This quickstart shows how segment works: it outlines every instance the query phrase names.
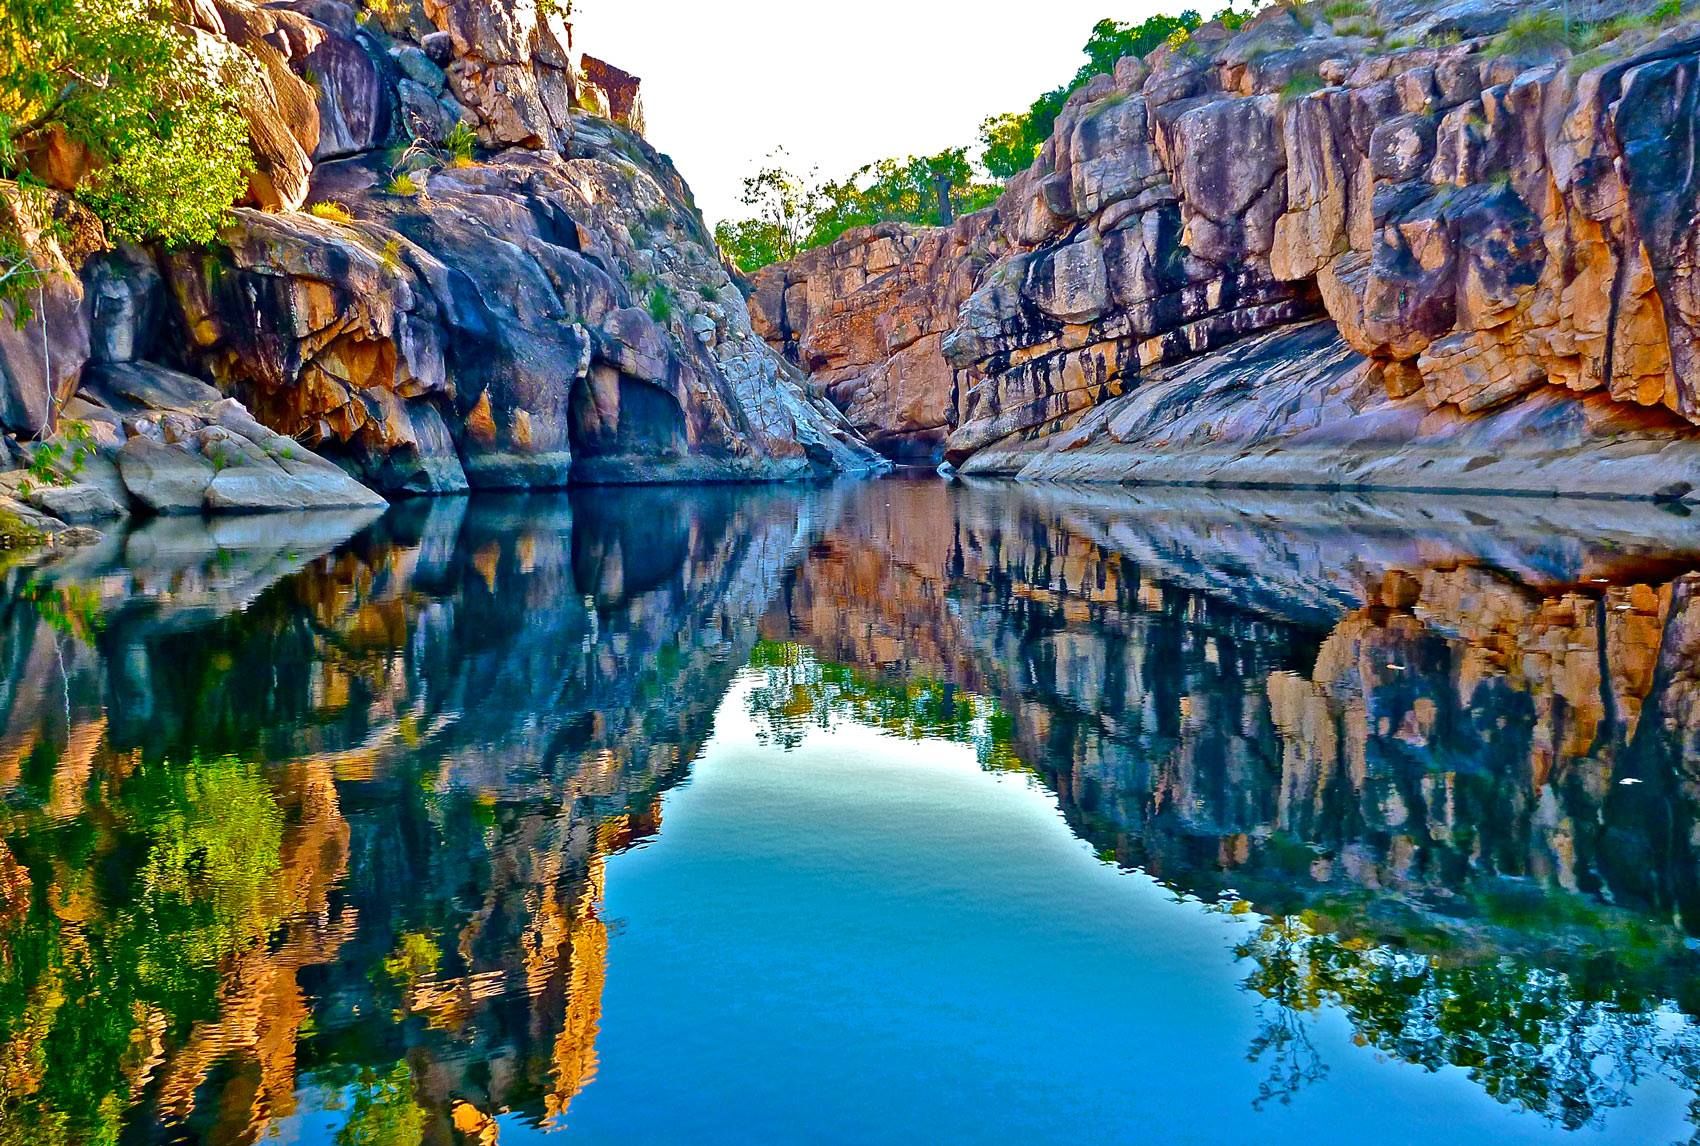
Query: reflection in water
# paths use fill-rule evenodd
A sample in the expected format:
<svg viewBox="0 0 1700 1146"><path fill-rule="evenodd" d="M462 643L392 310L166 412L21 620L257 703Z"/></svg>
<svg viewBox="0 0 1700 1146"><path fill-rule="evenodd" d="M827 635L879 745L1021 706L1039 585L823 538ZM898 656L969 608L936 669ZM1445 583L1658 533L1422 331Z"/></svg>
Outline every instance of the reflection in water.
<svg viewBox="0 0 1700 1146"><path fill-rule="evenodd" d="M609 858L661 832L662 795L686 778L740 669L755 670L745 710L769 744L848 724L971 746L984 768L1029 771L1053 792L1072 829L1108 860L1146 871L1183 896L1257 919L1237 948L1260 1019L1250 1053L1267 1072L1255 1102L1281 1104L1329 1075L1309 1016L1341 1015L1363 1046L1431 1069L1459 1066L1486 1092L1561 1129L1595 1124L1657 1076L1700 1095L1700 995L1690 937L1700 930L1700 528L1649 507L1142 494L893 481L815 490L643 490L402 505L383 517L153 524L56 563L10 567L0 587L0 1142L252 1141L280 1127L309 1142L496 1142L504 1110L558 1128L597 1074L604 983L620 937L601 913Z"/></svg>
<svg viewBox="0 0 1700 1146"><path fill-rule="evenodd" d="M963 692L950 681L911 676L891 683L866 676L851 666L821 662L805 645L763 641L753 650L749 666L762 671L765 681L749 691L748 715L757 722L758 740L792 749L799 747L809 729L830 731L844 723L858 724L913 741L938 740L971 746L981 766L1004 771L1023 767L1011 752L1011 723L994 700Z"/></svg>

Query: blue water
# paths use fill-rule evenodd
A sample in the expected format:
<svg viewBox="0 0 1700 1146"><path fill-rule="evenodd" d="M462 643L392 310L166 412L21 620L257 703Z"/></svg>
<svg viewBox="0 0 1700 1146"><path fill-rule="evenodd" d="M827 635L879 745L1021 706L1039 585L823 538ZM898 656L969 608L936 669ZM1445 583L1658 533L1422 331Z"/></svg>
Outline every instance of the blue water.
<svg viewBox="0 0 1700 1146"><path fill-rule="evenodd" d="M1027 776L982 772L969 749L943 742L909 742L853 725L811 735L793 752L757 743L735 686L689 783L666 798L663 830L652 843L609 861L606 912L614 927L595 1082L573 1103L566 1121L573 1142L1084 1142L1206 1144L1258 1141L1324 1143L1550 1143L1554 1130L1542 1117L1497 1103L1456 1067L1431 1073L1352 1044L1349 1026L1334 1013L1298 1022L1325 1074L1288 1097L1256 1102L1271 1066L1246 1060L1260 1014L1231 950L1253 921L1207 910L1142 875L1102 861L1067 828L1053 798ZM1656 1080L1582 1136L1589 1142L1656 1143L1687 1139L1687 1095ZM503 1143L545 1140L523 1117L503 1120Z"/></svg>
<svg viewBox="0 0 1700 1146"><path fill-rule="evenodd" d="M883 1143L1662 1144L1690 1141L1700 1118L1700 718L1691 671L1700 625L1700 523L1647 507L1304 498L946 483L925 479L808 488L580 490L569 496L421 500L370 516L141 523L100 543L0 568L0 1146L513 1146L517 1143Z"/></svg>

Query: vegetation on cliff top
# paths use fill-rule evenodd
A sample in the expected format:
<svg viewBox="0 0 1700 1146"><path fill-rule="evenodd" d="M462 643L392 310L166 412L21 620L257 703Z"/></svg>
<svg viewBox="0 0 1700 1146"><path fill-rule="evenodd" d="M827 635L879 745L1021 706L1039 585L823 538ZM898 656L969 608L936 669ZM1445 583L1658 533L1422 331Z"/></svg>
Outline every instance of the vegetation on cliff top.
<svg viewBox="0 0 1700 1146"><path fill-rule="evenodd" d="M251 157L237 99L251 65L235 54L213 57L176 25L165 0L9 0L0 27L0 175L28 185L40 179L64 183L96 214L113 238L181 245L208 241L245 188ZM16 300L30 286L30 275L0 279L0 301ZM0 255L6 267L16 266L23 253L15 243Z"/></svg>
<svg viewBox="0 0 1700 1146"><path fill-rule="evenodd" d="M990 174L1005 181L1029 167L1050 135L1068 97L1099 75L1112 73L1118 61L1129 56L1143 57L1166 42L1183 39L1202 25L1202 18L1197 10L1187 9L1174 16L1158 14L1138 24L1124 24L1107 19L1097 23L1082 50L1087 58L1070 82L1041 94L1025 112L1000 114L983 120L980 129L983 165ZM1232 19L1231 8L1223 17Z"/></svg>
<svg viewBox="0 0 1700 1146"><path fill-rule="evenodd" d="M834 241L851 228L888 221L927 225L947 224L959 214L989 206L1001 193L1002 183L1032 165L1069 96L1099 75L1112 72L1119 60L1131 55L1143 56L1165 43L1183 39L1203 24L1199 12L1190 8L1174 16L1160 14L1133 25L1105 19L1095 25L1082 50L1086 59L1069 82L1044 93L1026 111L989 117L982 123L977 158L970 160L970 147L950 148L930 156L884 159L865 165L841 180L820 182L813 172L801 175L786 166L783 147L775 151L758 174L746 180L741 202L752 212L748 217L719 224L715 234L724 255L745 274ZM1246 18L1228 8L1217 17L1235 27Z"/></svg>
<svg viewBox="0 0 1700 1146"><path fill-rule="evenodd" d="M852 228L891 220L932 226L947 223L957 214L986 207L1000 195L1002 187L978 176L965 148L952 148L931 156L881 160L864 166L843 180L820 182L814 172L799 174L787 167L784 148L777 149L757 174L745 180L741 202L754 213L748 218L719 224L715 237L723 253L746 274L832 242Z"/></svg>

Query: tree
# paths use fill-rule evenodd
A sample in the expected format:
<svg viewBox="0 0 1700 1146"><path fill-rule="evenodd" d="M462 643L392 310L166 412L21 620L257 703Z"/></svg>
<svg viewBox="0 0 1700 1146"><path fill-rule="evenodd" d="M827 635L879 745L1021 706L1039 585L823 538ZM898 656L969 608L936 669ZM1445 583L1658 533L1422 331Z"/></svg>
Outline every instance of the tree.
<svg viewBox="0 0 1700 1146"><path fill-rule="evenodd" d="M1027 133L1028 116L1020 113L1004 113L986 118L980 126L980 138L982 145L981 163L993 177L1005 180L1010 179L1031 164L1034 150Z"/></svg>
<svg viewBox="0 0 1700 1146"><path fill-rule="evenodd" d="M946 223L956 214L977 209L994 199L997 189L976 179L965 148L951 148L931 156L881 160L864 166L845 179L821 186L816 213L806 247L828 244L852 228L891 220L931 226ZM941 185L945 190L945 202L939 202Z"/></svg>
<svg viewBox="0 0 1700 1146"><path fill-rule="evenodd" d="M179 245L210 241L244 187L252 160L238 103L241 86L251 80L253 61L235 52L215 58L175 24L166 0L9 0L0 22L0 177L27 176L30 156L55 131L88 150L89 159L73 191L100 217L112 237Z"/></svg>
<svg viewBox="0 0 1700 1146"><path fill-rule="evenodd" d="M934 225L949 221L954 215L986 206L996 198L999 188L978 178L964 148L952 148L931 156L884 159L863 166L844 179L820 183L778 165L785 153L780 148L769 157L771 165L745 182L744 204L756 210L754 217L720 223L715 236L724 255L745 274L794 257L803 251L831 243L851 228L889 221Z"/></svg>
<svg viewBox="0 0 1700 1146"><path fill-rule="evenodd" d="M749 273L773 262L786 261L801 252L814 218L819 196L812 172L807 176L798 175L785 166L788 156L783 146L770 153L762 170L744 180L740 201L755 212L752 218L718 224L715 237L723 252L742 271Z"/></svg>
<svg viewBox="0 0 1700 1146"><path fill-rule="evenodd" d="M1054 129L1055 122L1069 96L1098 75L1111 73L1121 58L1145 55L1178 36L1184 37L1202 25L1202 18L1196 10L1188 9L1174 16L1158 14L1138 24L1125 24L1107 19L1096 24L1082 51L1087 58L1067 85L1050 90L1037 98L1025 113L1007 113L987 118L980 126L983 165L993 176L1007 180L1030 166Z"/></svg>
<svg viewBox="0 0 1700 1146"><path fill-rule="evenodd" d="M746 274L833 241L850 229L890 220L935 226L994 203L1003 188L980 177L963 146L928 156L884 159L860 167L844 179L818 184L784 169L782 148L769 156L769 166L745 182L744 204L755 209L754 217L721 223L715 233L724 255ZM1200 14L1190 8L1174 16L1156 15L1136 25L1104 20L1095 25L1082 51L1086 59L1069 83L1040 95L1026 111L989 117L980 127L980 166L996 180L1005 181L1031 166L1071 94L1099 75L1112 72L1118 61L1130 55L1143 55L1202 26Z"/></svg>

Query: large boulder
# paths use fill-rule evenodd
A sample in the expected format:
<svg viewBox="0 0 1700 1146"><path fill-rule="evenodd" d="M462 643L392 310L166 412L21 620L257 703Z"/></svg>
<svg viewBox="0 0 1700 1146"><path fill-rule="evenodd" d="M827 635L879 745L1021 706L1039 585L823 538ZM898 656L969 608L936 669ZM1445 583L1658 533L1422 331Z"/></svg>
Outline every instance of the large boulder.
<svg viewBox="0 0 1700 1146"><path fill-rule="evenodd" d="M669 476L780 477L875 464L829 407L811 402L748 329L748 317L683 186L664 161L621 128L584 124L572 156L517 148L433 173L428 196L391 193L381 161L367 156L319 166L312 191L327 217L239 212L221 257L172 256L165 265L200 368L270 425L340 459L373 484L397 492L561 486L573 480L658 480Z"/></svg>
<svg viewBox="0 0 1700 1146"><path fill-rule="evenodd" d="M385 500L297 442L262 426L242 405L197 379L148 363L101 363L90 368L66 413L93 430L94 455L88 462L94 482L115 469L124 503L151 513L245 512L383 506Z"/></svg>
<svg viewBox="0 0 1700 1146"><path fill-rule="evenodd" d="M514 146L565 150L572 138L571 110L576 104L575 72L571 64L571 33L559 7L528 2L491 3L486 0L425 0L425 13L448 38L453 52L445 70L456 99L472 114L484 143L491 147Z"/></svg>
<svg viewBox="0 0 1700 1146"><path fill-rule="evenodd" d="M0 428L22 437L37 437L52 429L57 407L68 397L91 354L90 300L78 273L89 257L105 243L98 223L90 214L62 193L38 189L22 190L16 184L0 180L0 274L23 286L13 303L0 306Z"/></svg>

